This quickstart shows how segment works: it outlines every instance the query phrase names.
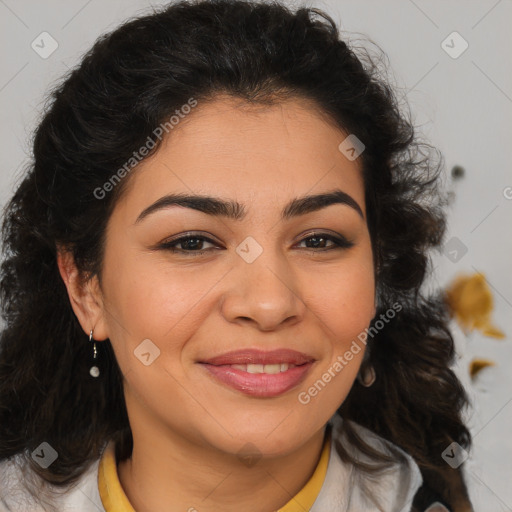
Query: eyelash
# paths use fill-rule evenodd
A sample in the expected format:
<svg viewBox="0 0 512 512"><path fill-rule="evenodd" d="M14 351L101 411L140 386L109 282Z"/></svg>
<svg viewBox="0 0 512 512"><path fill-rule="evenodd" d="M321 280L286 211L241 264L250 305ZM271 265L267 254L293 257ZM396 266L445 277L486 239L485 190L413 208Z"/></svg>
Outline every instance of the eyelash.
<svg viewBox="0 0 512 512"><path fill-rule="evenodd" d="M213 249L198 251L178 249L175 246L183 242L191 239L203 241L214 244L214 241L206 237L200 235L188 234L177 239L165 242L158 246L158 249L167 250L176 253L180 253L193 256L199 256L211 251ZM326 249L305 248L305 250L316 252L325 252L338 249L348 249L354 246L353 242L349 241L343 237L334 236L327 233L318 232L314 232L309 234L298 243L301 243L312 238L330 240L336 244Z"/></svg>

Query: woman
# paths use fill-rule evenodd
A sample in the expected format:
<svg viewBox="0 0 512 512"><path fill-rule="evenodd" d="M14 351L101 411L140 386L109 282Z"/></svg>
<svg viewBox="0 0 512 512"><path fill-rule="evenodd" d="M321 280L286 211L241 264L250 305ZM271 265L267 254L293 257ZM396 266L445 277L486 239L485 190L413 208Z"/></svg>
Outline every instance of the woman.
<svg viewBox="0 0 512 512"><path fill-rule="evenodd" d="M400 111L393 92L368 55L358 57L341 39L330 16L316 9L290 10L279 4L223 0L175 3L154 14L130 21L100 40L53 93L53 101L34 135L34 162L6 209L3 227L4 255L0 288L6 325L0 341L0 453L2 481L0 510L31 510L178 511L348 511L471 510L460 470L445 463L441 455L452 442L469 449L471 439L460 415L467 396L449 366L455 353L442 302L420 291L428 269L428 250L441 244L445 223L437 182L441 166L416 138L412 124Z"/></svg>

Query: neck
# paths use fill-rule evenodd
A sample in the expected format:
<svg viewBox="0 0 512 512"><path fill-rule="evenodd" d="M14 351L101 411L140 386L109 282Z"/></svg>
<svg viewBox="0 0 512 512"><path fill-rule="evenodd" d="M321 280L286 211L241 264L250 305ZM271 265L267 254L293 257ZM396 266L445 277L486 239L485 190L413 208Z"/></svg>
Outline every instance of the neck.
<svg viewBox="0 0 512 512"><path fill-rule="evenodd" d="M118 475L123 489L136 512L196 512L212 512L220 510L227 512L250 510L254 512L266 512L278 510L293 498L312 476L319 460L326 430L322 429L296 450L283 456L271 458L263 457L255 463L242 463L238 456L219 451L212 447L199 446L186 438L165 436L165 446L153 441L156 437L137 436L137 432L132 430L134 442L131 458L118 463Z"/></svg>

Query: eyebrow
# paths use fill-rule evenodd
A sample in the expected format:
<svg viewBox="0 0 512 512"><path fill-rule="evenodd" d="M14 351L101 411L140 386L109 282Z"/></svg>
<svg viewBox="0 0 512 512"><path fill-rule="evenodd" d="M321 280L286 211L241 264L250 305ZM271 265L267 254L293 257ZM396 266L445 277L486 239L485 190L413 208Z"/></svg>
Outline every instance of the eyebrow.
<svg viewBox="0 0 512 512"><path fill-rule="evenodd" d="M162 197L142 211L135 222L137 224L154 212L172 207L179 206L196 210L212 216L220 216L239 221L243 220L247 213L243 204L233 201L210 196L183 194L170 194ZM360 206L351 196L341 190L337 189L332 191L320 194L300 197L294 199L285 206L281 213L281 219L286 220L320 210L334 204L342 204L353 208L364 220L364 215Z"/></svg>

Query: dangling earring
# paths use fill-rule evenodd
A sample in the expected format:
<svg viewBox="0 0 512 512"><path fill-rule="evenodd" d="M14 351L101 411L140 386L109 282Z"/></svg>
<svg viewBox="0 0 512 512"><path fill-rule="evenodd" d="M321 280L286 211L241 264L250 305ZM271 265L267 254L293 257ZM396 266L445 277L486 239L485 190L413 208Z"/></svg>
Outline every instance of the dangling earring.
<svg viewBox="0 0 512 512"><path fill-rule="evenodd" d="M93 330L90 331L89 341L93 341L94 341L93 350L93 357L95 363L97 359L97 353L96 344L95 340L93 340ZM91 367L89 372L91 376L96 378L100 375L100 371L98 367L98 366L95 365Z"/></svg>
<svg viewBox="0 0 512 512"><path fill-rule="evenodd" d="M375 382L376 378L376 373L374 368L372 365L368 365L368 367L364 369L361 369L357 376L357 379L360 384L365 387L369 387Z"/></svg>

